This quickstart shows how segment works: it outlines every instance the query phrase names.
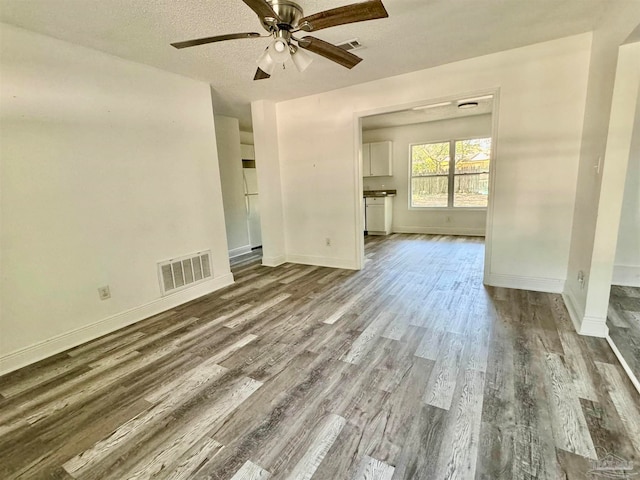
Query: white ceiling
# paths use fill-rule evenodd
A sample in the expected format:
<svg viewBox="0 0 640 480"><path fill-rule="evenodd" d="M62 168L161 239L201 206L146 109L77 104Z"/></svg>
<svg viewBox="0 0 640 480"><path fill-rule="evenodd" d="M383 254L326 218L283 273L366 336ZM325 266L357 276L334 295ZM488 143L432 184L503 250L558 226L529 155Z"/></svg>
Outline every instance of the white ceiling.
<svg viewBox="0 0 640 480"><path fill-rule="evenodd" d="M0 0L0 21L4 22L207 82L212 85L215 113L239 117L243 129L251 130L250 101L258 99L282 100L321 92L468 58L589 31L612 3L637 0L456 0L384 0L390 18L330 28L316 33L319 38L336 43L357 37L367 48L355 52L365 60L351 71L316 55L314 62L303 74L292 68L275 72L271 79L253 82L257 58L269 42L266 38L237 40L178 50L171 47L170 42L237 32L265 32L255 14L240 0ZM306 15L353 2L353 0L298 0Z"/></svg>
<svg viewBox="0 0 640 480"><path fill-rule="evenodd" d="M453 119L478 115L492 114L493 108L493 96L483 96L478 98L464 98L452 99L448 105L444 105L440 102L433 104L433 107L424 109L418 107L418 109L410 109L369 116L362 119L362 130L366 131L384 128L397 127L407 125L425 123L436 121ZM476 107L465 109L458 108L458 104L467 101L472 100L478 104Z"/></svg>
<svg viewBox="0 0 640 480"><path fill-rule="evenodd" d="M625 41L626 44L640 42L640 25L638 25Z"/></svg>

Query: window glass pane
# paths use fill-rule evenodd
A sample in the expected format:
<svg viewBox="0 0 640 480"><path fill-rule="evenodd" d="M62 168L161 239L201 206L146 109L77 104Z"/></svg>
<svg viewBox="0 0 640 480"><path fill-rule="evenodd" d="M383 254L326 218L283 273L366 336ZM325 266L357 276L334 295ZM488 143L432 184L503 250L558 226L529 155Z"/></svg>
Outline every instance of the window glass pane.
<svg viewBox="0 0 640 480"><path fill-rule="evenodd" d="M430 177L419 177L411 179L412 194L411 203L411 207L447 207L448 201L448 176L432 176Z"/></svg>
<svg viewBox="0 0 640 480"><path fill-rule="evenodd" d="M449 166L449 142L440 143L412 145L411 150L411 176L423 176L437 174L448 174Z"/></svg>
<svg viewBox="0 0 640 480"><path fill-rule="evenodd" d="M483 173L481 174L476 174L455 176L454 181L454 207L487 207L488 203L488 196L489 174Z"/></svg>
<svg viewBox="0 0 640 480"><path fill-rule="evenodd" d="M455 173L488 173L491 153L491 138L476 139L457 141L455 143Z"/></svg>

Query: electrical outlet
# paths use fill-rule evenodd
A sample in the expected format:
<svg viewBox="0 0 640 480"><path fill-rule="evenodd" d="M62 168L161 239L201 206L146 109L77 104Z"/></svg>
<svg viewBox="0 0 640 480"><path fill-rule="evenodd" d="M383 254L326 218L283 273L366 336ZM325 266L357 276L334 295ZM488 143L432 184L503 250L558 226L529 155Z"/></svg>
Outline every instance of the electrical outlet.
<svg viewBox="0 0 640 480"><path fill-rule="evenodd" d="M579 284L581 289L584 289L584 282L585 280L583 271L579 271L577 276L577 280Z"/></svg>
<svg viewBox="0 0 640 480"><path fill-rule="evenodd" d="M328 236L325 240L325 242L326 246L330 247L331 245L331 240Z"/></svg>
<svg viewBox="0 0 640 480"><path fill-rule="evenodd" d="M98 287L99 298L102 300L106 300L110 298L111 298L110 290L109 286Z"/></svg>

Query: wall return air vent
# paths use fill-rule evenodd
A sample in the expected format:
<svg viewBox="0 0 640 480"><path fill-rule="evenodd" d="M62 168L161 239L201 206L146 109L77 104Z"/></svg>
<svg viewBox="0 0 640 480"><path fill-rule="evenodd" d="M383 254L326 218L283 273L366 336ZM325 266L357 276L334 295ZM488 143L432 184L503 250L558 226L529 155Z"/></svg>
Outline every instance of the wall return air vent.
<svg viewBox="0 0 640 480"><path fill-rule="evenodd" d="M204 281L212 277L211 260L210 250L189 255L164 261L158 263L158 270L162 295L166 295Z"/></svg>

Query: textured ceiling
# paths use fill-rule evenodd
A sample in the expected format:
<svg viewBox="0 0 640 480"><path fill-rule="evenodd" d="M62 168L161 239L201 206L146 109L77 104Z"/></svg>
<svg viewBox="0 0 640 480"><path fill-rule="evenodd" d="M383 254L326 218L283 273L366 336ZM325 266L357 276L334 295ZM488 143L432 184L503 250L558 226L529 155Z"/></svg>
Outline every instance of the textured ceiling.
<svg viewBox="0 0 640 480"><path fill-rule="evenodd" d="M589 31L612 3L637 0L459 0L384 0L390 18L330 28L316 33L319 38L336 43L356 37L367 47L355 52L365 60L351 71L315 55L313 64L302 74L292 68L274 73L271 79L253 82L257 58L269 41L265 38L236 40L179 50L170 47L169 43L200 37L239 32L264 32L256 15L240 0L0 0L0 21L4 22L207 82L212 85L215 113L239 117L243 129L251 130L250 101L258 99L282 100L312 94L486 54ZM306 15L353 2L349 0L298 0Z"/></svg>

